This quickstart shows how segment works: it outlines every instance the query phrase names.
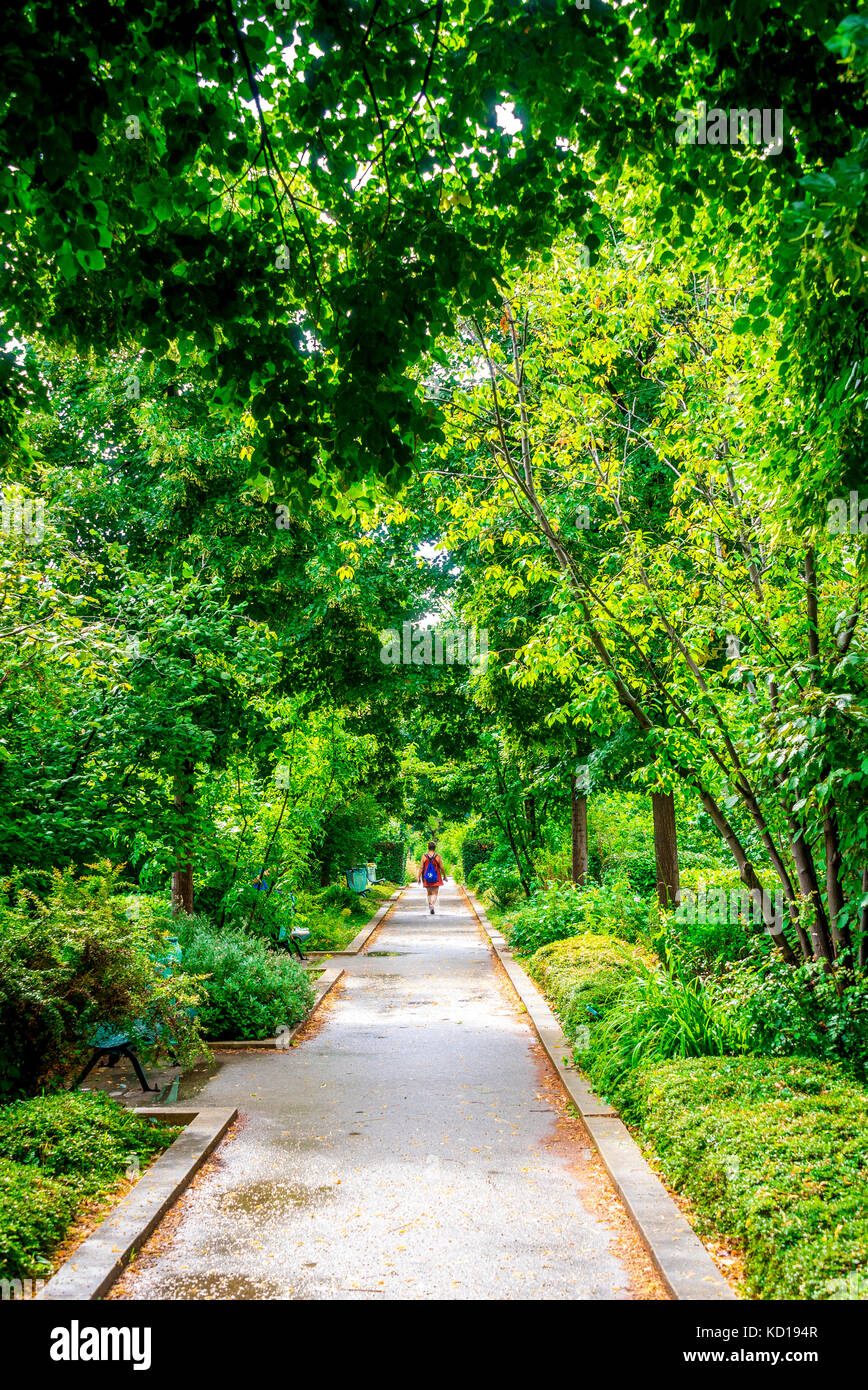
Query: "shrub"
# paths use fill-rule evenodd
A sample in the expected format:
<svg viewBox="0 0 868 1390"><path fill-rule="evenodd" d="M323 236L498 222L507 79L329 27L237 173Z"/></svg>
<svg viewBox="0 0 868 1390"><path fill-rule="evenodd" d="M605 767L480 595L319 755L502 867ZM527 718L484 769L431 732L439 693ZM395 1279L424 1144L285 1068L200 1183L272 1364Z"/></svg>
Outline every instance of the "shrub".
<svg viewBox="0 0 868 1390"><path fill-rule="evenodd" d="M847 1276L868 1264L868 1096L862 1087L846 1078L835 1064L795 1057L773 1059L744 1056L727 1058L701 1058L646 1066L634 1073L628 1095L622 1098L622 1114L640 1125L644 1137L654 1145L665 1179L692 1199L701 1231L736 1236L745 1250L748 1294L756 1298L822 1299L847 1297Z"/></svg>
<svg viewBox="0 0 868 1390"><path fill-rule="evenodd" d="M39 1096L0 1107L0 1157L29 1165L36 1164L44 1174L53 1177L75 1177L78 1190L98 1189L125 1171L131 1157L135 1155L142 1164L164 1149L175 1133L120 1106L103 1093L82 1091Z"/></svg>
<svg viewBox="0 0 868 1390"><path fill-rule="evenodd" d="M347 910L351 914L360 918L370 916L370 905L367 896L363 897L349 888L344 884L336 884L327 888L313 899L313 910L320 907L335 909L341 912Z"/></svg>
<svg viewBox="0 0 868 1390"><path fill-rule="evenodd" d="M502 911L516 904L527 901L511 850L506 844L498 844L483 859L477 860L469 875L465 874L465 881L484 895L484 900Z"/></svg>
<svg viewBox="0 0 868 1390"><path fill-rule="evenodd" d="M239 877L223 896L219 912L213 915L213 928L247 932L266 941L277 942L281 927L289 928L294 922L295 912L292 893L284 880L277 886L270 886L270 891L256 888L250 876ZM267 871L264 882L271 884ZM206 914L196 914L202 919Z"/></svg>
<svg viewBox="0 0 868 1390"><path fill-rule="evenodd" d="M750 942L748 959L730 964L723 987L732 1007L740 1012L749 1036L750 1050L774 1056L795 1054L839 1061L860 1080L864 1080L868 1069L868 982L863 978L843 983L841 995L837 994L836 981L819 964L809 962L795 968L786 964L766 936Z"/></svg>
<svg viewBox="0 0 868 1390"><path fill-rule="evenodd" d="M630 892L628 885L577 885L553 883L536 891L530 900L514 914L508 932L510 943L519 955L531 954L543 945L584 932L610 931L626 940L635 941L647 925L648 905L641 897Z"/></svg>
<svg viewBox="0 0 868 1390"><path fill-rule="evenodd" d="M664 929L666 949L679 963L680 970L703 974L721 970L728 961L744 957L748 952L751 938L764 929L740 918L746 891L734 867L720 865L706 859L684 869L681 874L681 906L666 918Z"/></svg>
<svg viewBox="0 0 868 1390"><path fill-rule="evenodd" d="M588 800L588 818L589 874L603 882L613 876L628 883L632 892L646 897L656 889L656 878L652 811L650 798L626 793L597 793Z"/></svg>
<svg viewBox="0 0 868 1390"><path fill-rule="evenodd" d="M494 848L493 841L473 838L465 838L461 851L461 860L463 877L465 882L470 882L476 868L487 860Z"/></svg>
<svg viewBox="0 0 868 1390"><path fill-rule="evenodd" d="M43 900L22 886L20 875L4 880L0 897L0 1098L26 1094L54 1080L70 1079L90 1052L85 1035L105 1024L125 1032L139 1020L156 1035L168 1034L181 1061L193 1060L201 1044L196 1025L188 1011L197 999L194 984L182 971L160 967L169 944L163 921L148 914L127 915L127 900L115 894L118 870L101 863L94 873L75 879L71 870L53 872L50 890Z"/></svg>
<svg viewBox="0 0 868 1390"><path fill-rule="evenodd" d="M217 931L213 930L197 931L183 951L185 968L198 975L208 975L201 983L203 998L199 1012L202 1031L210 1039L261 1039L275 1035L281 1026L292 1026L301 1020L313 1005L313 990L305 972L286 954L272 951L258 938L235 931Z"/></svg>
<svg viewBox="0 0 868 1390"><path fill-rule="evenodd" d="M587 933L541 947L525 964L528 973L539 983L556 1010L568 1037L573 1038L579 1025L590 1026L592 1042L598 1021L649 957L641 948L623 943L610 935Z"/></svg>
<svg viewBox="0 0 868 1390"><path fill-rule="evenodd" d="M20 1164L0 1157L0 1278L11 1278L39 1276L47 1273L50 1266L46 1253L63 1238L74 1216L77 1205L75 1193L69 1185L47 1178L35 1166Z"/></svg>
<svg viewBox="0 0 868 1390"><path fill-rule="evenodd" d="M640 1063L677 1057L718 1056L747 1051L747 1030L737 1011L729 1005L718 987L695 978L682 979L671 970L640 966L634 978L629 981L608 1010L596 1031L593 1057L590 1061L589 1072L594 1083L609 1096L617 1096L631 1070Z"/></svg>
<svg viewBox="0 0 868 1390"><path fill-rule="evenodd" d="M406 878L407 844L402 841L379 840L373 843L370 848L370 858L377 863L377 875L397 885L404 885Z"/></svg>

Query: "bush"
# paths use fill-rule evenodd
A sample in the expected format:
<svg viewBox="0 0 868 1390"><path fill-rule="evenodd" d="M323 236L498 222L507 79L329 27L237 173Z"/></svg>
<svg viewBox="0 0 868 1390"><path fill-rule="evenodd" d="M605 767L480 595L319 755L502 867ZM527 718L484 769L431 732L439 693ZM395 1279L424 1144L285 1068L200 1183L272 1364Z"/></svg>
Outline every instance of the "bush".
<svg viewBox="0 0 868 1390"><path fill-rule="evenodd" d="M638 946L625 944L610 935L588 933L541 947L525 964L527 971L540 985L552 1003L569 1038L573 1038L579 1025L590 1026L592 1042L598 1022L643 964L651 960Z"/></svg>
<svg viewBox="0 0 868 1390"><path fill-rule="evenodd" d="M209 976L200 982L203 998L199 1011L200 1023L205 1036L213 1040L240 1039L257 1040L275 1036L279 1028L296 1024L308 1013L313 1003L313 990L305 972L287 954L270 951L260 939L236 931L211 929L195 933L184 948L184 965L192 973Z"/></svg>
<svg viewBox="0 0 868 1390"><path fill-rule="evenodd" d="M0 1278L36 1277L50 1273L50 1253L65 1235L86 1202L114 1188L134 1157L141 1166L168 1146L181 1130L152 1123L100 1093L66 1092L18 1101L0 1108Z"/></svg>
<svg viewBox="0 0 868 1390"><path fill-rule="evenodd" d="M494 848L493 842L488 840L465 838L462 846L461 855L462 871L465 882L469 883L477 867L482 864L488 859Z"/></svg>
<svg viewBox="0 0 868 1390"><path fill-rule="evenodd" d="M244 880L236 883L224 897L221 918L225 909L224 926L234 931L244 932L273 943L277 942L281 927L288 928L293 925L295 911L290 890L285 887L272 887L270 891L258 889L250 881Z"/></svg>
<svg viewBox="0 0 868 1390"><path fill-rule="evenodd" d="M681 875L681 906L666 918L664 929L666 949L679 963L680 970L703 974L720 971L728 961L744 957L748 952L751 939L762 927L740 919L739 914L743 909L742 899L746 891L734 867L721 865L706 860L684 870ZM721 913L720 893L726 905ZM738 911L731 911L738 904Z"/></svg>
<svg viewBox="0 0 868 1390"><path fill-rule="evenodd" d="M628 982L604 1016L596 1031L593 1055L588 1068L593 1082L610 1097L617 1097L632 1068L642 1063L676 1057L719 1056L744 1052L748 1049L747 1030L742 1019L713 983L704 983L697 978L682 979L671 970L640 967L636 976Z"/></svg>
<svg viewBox="0 0 868 1390"><path fill-rule="evenodd" d="M656 879L652 807L649 797L626 793L596 793L588 799L588 819L589 875L604 882L613 876L628 883L631 892L646 896L655 891Z"/></svg>
<svg viewBox="0 0 868 1390"><path fill-rule="evenodd" d="M788 966L767 936L751 941L748 959L730 964L722 987L732 1007L740 1012L749 1036L750 1050L773 1056L797 1054L840 1061L857 1079L864 1081L868 1067L868 981L863 978L844 983L839 997L835 981L821 965L809 962L797 967Z"/></svg>
<svg viewBox="0 0 868 1390"><path fill-rule="evenodd" d="M643 1136L653 1144L665 1179L692 1199L701 1231L735 1236L744 1247L749 1297L784 1299L823 1299L860 1296L858 1286L848 1295L848 1276L868 1264L868 1096L862 1087L847 1079L834 1064L796 1057L770 1059L746 1057L692 1059L647 1066L633 1073L629 1090L622 1098L622 1113L641 1127Z"/></svg>
<svg viewBox="0 0 868 1390"><path fill-rule="evenodd" d="M75 1193L68 1185L45 1177L35 1166L22 1165L0 1157L0 1277L5 1279L46 1275L50 1267L47 1252L63 1238L75 1215L77 1204Z"/></svg>
<svg viewBox="0 0 868 1390"><path fill-rule="evenodd" d="M52 1177L75 1177L78 1190L98 1189L125 1171L133 1154L142 1165L164 1149L174 1133L120 1106L103 1093L82 1091L39 1096L0 1107L0 1157L24 1164L37 1164L42 1172Z"/></svg>
<svg viewBox="0 0 868 1390"><path fill-rule="evenodd" d="M579 886L553 883L536 891L530 900L513 915L508 931L511 946L520 955L531 954L543 945L584 932L610 932L628 941L635 941L647 926L648 904L639 896L630 892L628 884Z"/></svg>
<svg viewBox="0 0 868 1390"><path fill-rule="evenodd" d="M378 877L384 878L397 885L403 886L406 880L407 845L403 842L387 840L378 840L371 845L369 855L370 859L376 862Z"/></svg>
<svg viewBox="0 0 868 1390"><path fill-rule="evenodd" d="M509 845L502 843L493 847L483 859L477 859L469 875L465 874L465 881L483 895L483 902L503 911L527 899Z"/></svg>
<svg viewBox="0 0 868 1390"><path fill-rule="evenodd" d="M197 1001L194 983L183 972L159 966L170 945L163 920L148 914L127 914L127 899L115 895L119 870L102 863L93 873L76 880L71 870L53 872L50 891L43 900L22 886L20 875L4 880L0 894L0 1098L27 1094L52 1081L71 1079L91 1051L85 1035L104 1024L125 1032L140 1020L154 1036L168 1034L181 1061L192 1060L201 1046L197 1028L188 1011Z"/></svg>
<svg viewBox="0 0 868 1390"><path fill-rule="evenodd" d="M367 895L363 896L353 891L344 884L330 886L313 898L312 907L315 912L318 908L336 909L340 912L346 911L359 918L366 918L370 916L370 904Z"/></svg>

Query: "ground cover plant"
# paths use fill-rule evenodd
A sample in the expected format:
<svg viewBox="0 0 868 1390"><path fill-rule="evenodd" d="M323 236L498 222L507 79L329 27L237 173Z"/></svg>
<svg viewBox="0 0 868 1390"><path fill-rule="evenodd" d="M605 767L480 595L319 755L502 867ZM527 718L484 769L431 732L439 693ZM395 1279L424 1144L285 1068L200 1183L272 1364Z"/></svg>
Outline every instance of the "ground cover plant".
<svg viewBox="0 0 868 1390"><path fill-rule="evenodd" d="M103 1094L94 1092L64 1092L23 1099L0 1106L0 1279L45 1277L50 1270L53 1252L82 1213L96 1208L114 1192L124 1175L137 1175L174 1140L181 1130L147 1121Z"/></svg>
<svg viewBox="0 0 868 1390"><path fill-rule="evenodd" d="M780 1299L865 1299L868 1247L868 1092L842 1074L837 1065L801 1057L704 1057L641 1067L625 1075L619 1098L625 1117L638 1126L669 1184L689 1197L701 1231L735 1236L745 1255L747 1297Z"/></svg>

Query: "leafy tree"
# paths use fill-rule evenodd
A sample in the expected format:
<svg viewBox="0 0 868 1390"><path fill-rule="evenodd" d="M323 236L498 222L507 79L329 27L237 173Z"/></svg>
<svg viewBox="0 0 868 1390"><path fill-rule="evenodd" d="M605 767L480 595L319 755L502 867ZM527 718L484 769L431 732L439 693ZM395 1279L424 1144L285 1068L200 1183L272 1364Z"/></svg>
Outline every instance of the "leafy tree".
<svg viewBox="0 0 868 1390"><path fill-rule="evenodd" d="M852 961L854 930L861 931L866 833L864 786L864 648L860 604L866 554L859 539L815 527L808 536L796 531L792 500L770 488L783 421L788 419L792 448L800 448L804 426L773 372L771 347L734 332L734 294L724 278L701 285L681 268L656 268L641 240L616 236L610 252L589 271L568 244L549 268L519 277L498 319L469 322L461 346L466 383L473 363L484 364L489 383L457 386L451 402L452 442L440 455L451 462L460 494L450 502L457 529L484 549L502 546L501 580L518 592L557 571L560 587L547 615L545 637L535 632L515 657L515 678L523 684L554 676L570 684L566 715L611 727L616 702L641 732L649 773L664 791L679 783L693 787L736 860L744 885L759 894L764 886L753 861L760 855L777 877L787 902L787 930L781 932L763 898L764 919L787 958ZM538 559L542 541L555 564ZM497 484L475 481L494 470Z"/></svg>

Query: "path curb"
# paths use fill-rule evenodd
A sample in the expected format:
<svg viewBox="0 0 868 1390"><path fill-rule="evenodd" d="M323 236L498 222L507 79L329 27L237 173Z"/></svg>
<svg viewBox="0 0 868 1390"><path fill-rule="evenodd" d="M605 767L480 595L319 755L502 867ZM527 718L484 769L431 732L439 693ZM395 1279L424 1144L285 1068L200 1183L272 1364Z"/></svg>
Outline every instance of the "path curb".
<svg viewBox="0 0 868 1390"><path fill-rule="evenodd" d="M525 971L514 961L506 938L490 923L484 910L465 886L459 885L474 915L486 933L564 1087L578 1111L623 1202L670 1294L677 1300L737 1300L737 1296L710 1257L706 1249L657 1176L653 1172L615 1109L594 1095L572 1064L572 1047L550 1005Z"/></svg>
<svg viewBox="0 0 868 1390"><path fill-rule="evenodd" d="M35 1297L44 1301L96 1300L102 1297L123 1272L134 1253L141 1248L162 1218L189 1184L195 1174L220 1141L238 1113L235 1108L171 1108L159 1106L138 1109L137 1113L167 1123L185 1123L185 1129L147 1170L135 1186L58 1270Z"/></svg>
<svg viewBox="0 0 868 1390"><path fill-rule="evenodd" d="M259 1049L284 1050L290 1047L297 1033L313 1015L326 996L337 984L345 972L343 968L335 967L324 970L316 984L314 1002L310 1010L301 1021L285 1033L281 1033L278 1037L256 1040L208 1041L208 1045L213 1052L232 1050Z"/></svg>
<svg viewBox="0 0 868 1390"><path fill-rule="evenodd" d="M374 932L381 924L385 917L390 913L405 890L406 886L396 889L392 896L384 901L373 917L369 921L345 947L340 950L321 952L310 951L306 954L313 960L320 958L333 958L360 954L362 950Z"/></svg>

